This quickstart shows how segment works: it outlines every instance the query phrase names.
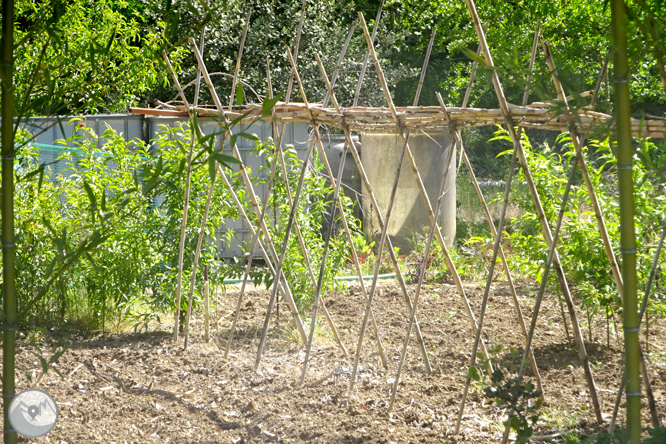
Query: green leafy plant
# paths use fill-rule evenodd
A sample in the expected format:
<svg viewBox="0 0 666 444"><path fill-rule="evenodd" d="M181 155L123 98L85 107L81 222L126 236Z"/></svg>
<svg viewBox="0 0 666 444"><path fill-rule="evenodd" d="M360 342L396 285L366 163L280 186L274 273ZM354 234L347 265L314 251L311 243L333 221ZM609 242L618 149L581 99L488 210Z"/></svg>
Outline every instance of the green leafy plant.
<svg viewBox="0 0 666 444"><path fill-rule="evenodd" d="M503 423L517 433L516 442L523 444L532 436L540 415L539 410L542 404L540 398L541 392L535 389L534 384L517 377L513 378L507 378L502 370L496 369L493 373L491 379L491 386L484 388L484 392L485 396L494 399L497 405L508 410L508 419Z"/></svg>
<svg viewBox="0 0 666 444"><path fill-rule="evenodd" d="M579 176L574 183L564 216L558 248L563 268L576 297L587 314L590 337L594 317L600 312L610 317L621 309L621 303L599 232L588 191ZM534 148L527 137L523 135L526 158L552 230L556 221L574 151L568 135L560 135L556 148L546 145ZM650 140L643 140L636 148L634 172L636 206L642 208L636 215L637 237L643 245L653 245L657 242L666 205L662 183L657 175L650 174L654 159L658 159L663 148ZM512 189L514 200L522 213L507 224L507 240L513 271L519 275L541 277L548 250L529 193L524 187L517 186ZM614 251L619 251L619 215L618 198L614 186L617 172L616 161L610 140L590 141L583 153L589 168L590 178L596 190ZM659 275L649 306L652 314L663 313L663 275ZM652 262L652 252L642 248L637 257L639 278L645 282ZM493 140L506 140L506 133L501 129ZM556 274L551 272L551 288L555 288Z"/></svg>

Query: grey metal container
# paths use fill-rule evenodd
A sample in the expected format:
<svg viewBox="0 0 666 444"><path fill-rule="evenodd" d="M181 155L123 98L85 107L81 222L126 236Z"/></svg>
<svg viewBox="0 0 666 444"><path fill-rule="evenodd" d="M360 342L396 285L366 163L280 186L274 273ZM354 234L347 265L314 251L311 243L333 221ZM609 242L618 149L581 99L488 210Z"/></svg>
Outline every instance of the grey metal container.
<svg viewBox="0 0 666 444"><path fill-rule="evenodd" d="M388 232L395 246L399 247L402 254L412 251L412 240L415 234L422 234L425 227L431 226L429 216L421 195L409 161L405 155L401 170L396 197L390 218ZM361 138L363 149L361 156L363 165L383 216L385 217L389 199L403 144L401 139L395 134L362 134ZM410 135L409 144L434 211L441 186L442 177L446 167L450 150L454 149L447 134L420 134ZM448 175L439 218L439 225L448 246L452 246L455 237L456 225L456 162L455 152ZM381 230L364 186L363 201L364 229L368 237L377 238Z"/></svg>
<svg viewBox="0 0 666 444"><path fill-rule="evenodd" d="M250 231L242 219L229 219L224 222L221 227L216 230L216 239L221 258L243 257L244 251L248 248L252 238ZM268 170L260 168L266 166L265 159L253 152L254 142L246 138L238 137L237 144L243 163L250 168L251 174L266 179L268 175ZM307 147L309 125L305 123L290 123L285 126L285 133L282 140L283 145L293 145L300 160L304 160ZM148 135L150 139L155 138L163 126L172 127L189 122L187 118L158 117L146 116ZM233 128L233 133L243 132L251 134L256 134L259 139L265 141L273 137L271 122L259 121L250 126L244 125ZM203 134L207 135L221 130L218 122L212 118L199 118L198 122ZM263 200L266 195L266 185L262 184L255 187L255 193ZM229 244L224 240L231 229L233 236L232 240ZM227 143L223 150L224 154L231 155L231 148ZM221 136L217 136L218 145L221 141Z"/></svg>
<svg viewBox="0 0 666 444"><path fill-rule="evenodd" d="M97 147L103 146L106 140L102 137L108 126L123 135L126 141L139 140L146 141L144 129L144 115L130 114L110 114L108 115L90 115L74 117L70 116L48 117L34 117L23 121L21 126L33 135L35 143L52 144L57 140L61 139L65 140L71 137L77 127L82 125L92 129L99 137Z"/></svg>

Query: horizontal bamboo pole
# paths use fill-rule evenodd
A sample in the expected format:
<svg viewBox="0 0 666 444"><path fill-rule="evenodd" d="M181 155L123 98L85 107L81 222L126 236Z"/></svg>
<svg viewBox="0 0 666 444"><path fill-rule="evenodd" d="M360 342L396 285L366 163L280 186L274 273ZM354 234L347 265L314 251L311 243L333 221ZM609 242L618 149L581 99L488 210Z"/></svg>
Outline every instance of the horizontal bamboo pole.
<svg viewBox="0 0 666 444"><path fill-rule="evenodd" d="M343 108L339 111L333 108L311 107L312 120L301 103L286 103L281 102L275 105L275 120L283 122L306 122L341 127L343 118L350 130L370 133L385 132L395 127L394 117L388 108ZM538 107L533 104L524 107L508 104L516 126L564 132L569 130L569 120L560 109ZM448 131L449 125L446 117L439 107L421 106L417 107L395 107L397 119L405 130L413 131L426 129ZM451 123L458 129L504 124L504 116L501 109L460 108L452 107L449 111ZM590 126L592 132L614 130L612 116L582 108L577 110L576 130L582 132ZM666 138L666 121L659 119L641 120L631 119L631 130L634 137ZM235 118L245 113L248 121L256 118L260 115L261 105L251 104L242 109L225 112L228 118ZM202 116L219 116L219 112L210 108L200 106L193 109ZM161 115L183 116L182 110L159 110ZM130 112L148 115L154 114L154 110L134 108Z"/></svg>

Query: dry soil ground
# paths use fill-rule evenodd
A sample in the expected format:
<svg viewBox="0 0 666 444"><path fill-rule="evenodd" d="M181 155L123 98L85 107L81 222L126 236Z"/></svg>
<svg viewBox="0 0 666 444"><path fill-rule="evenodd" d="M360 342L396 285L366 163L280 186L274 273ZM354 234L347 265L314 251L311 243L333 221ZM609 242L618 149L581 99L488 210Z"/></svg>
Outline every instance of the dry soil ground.
<svg viewBox="0 0 666 444"><path fill-rule="evenodd" d="M221 359L237 292L231 290L216 301L216 316L211 343L203 343L201 316L195 320L189 349L172 343L168 325L156 326L150 333L131 333L89 338L72 337L70 347L56 365L65 379L50 371L38 384L28 382L23 371L17 375L17 390L36 386L49 392L60 405L60 420L49 436L26 442L93 443L181 443L286 442L357 443L455 442L480 443L500 441L504 411L483 395L481 382L473 384L463 419L461 435L452 434L470 357L473 335L459 296L452 285L427 285L422 295L419 320L434 372L427 375L416 343L412 338L394 412L387 413L390 390L406 329L406 313L403 298L395 283L386 280L381 285L374 309L390 365L388 371L382 367L371 329L364 344L358 385L349 393L351 358L345 358L323 321L317 336L305 386L297 385L305 352L282 305L279 322L274 315L260 370L252 370L268 295L264 289L252 289L245 300L229 361ZM590 433L596 425L589 392L574 344L567 339L559 306L551 297L542 306L534 350L543 380L546 402L537 436L557 436L564 432ZM611 327L609 347L605 319L600 316L593 326L591 342L584 326L586 342L606 424L610 415L622 369L622 337ZM503 344L503 349L494 357L514 367L523 342L506 284L498 283L493 287L484 332L487 345ZM348 350L355 350L364 308L356 283L351 288L326 295L326 303ZM666 333L662 319L650 326L648 363L662 423L666 420ZM38 364L26 340L18 348L18 363L25 369ZM478 317L483 291L483 286L469 283L465 289ZM518 285L526 317L531 313L533 286ZM644 407L644 422L649 424L649 415ZM45 353L52 347L44 343Z"/></svg>

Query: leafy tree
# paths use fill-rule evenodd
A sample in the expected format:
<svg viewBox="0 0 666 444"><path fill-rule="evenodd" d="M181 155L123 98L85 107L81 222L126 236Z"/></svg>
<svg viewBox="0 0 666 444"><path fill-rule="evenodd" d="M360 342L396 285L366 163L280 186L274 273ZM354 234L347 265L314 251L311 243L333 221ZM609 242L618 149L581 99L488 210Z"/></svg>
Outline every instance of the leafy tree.
<svg viewBox="0 0 666 444"><path fill-rule="evenodd" d="M80 112L122 112L135 103L139 97L164 78L161 74L159 53L166 43L158 22L152 26L144 15L147 6L138 7L141 3L83 0L72 2L40 2L29 0L19 0L16 6L14 23L17 42L14 52L17 63L15 69L16 96L19 103L17 110L20 116L64 114Z"/></svg>

